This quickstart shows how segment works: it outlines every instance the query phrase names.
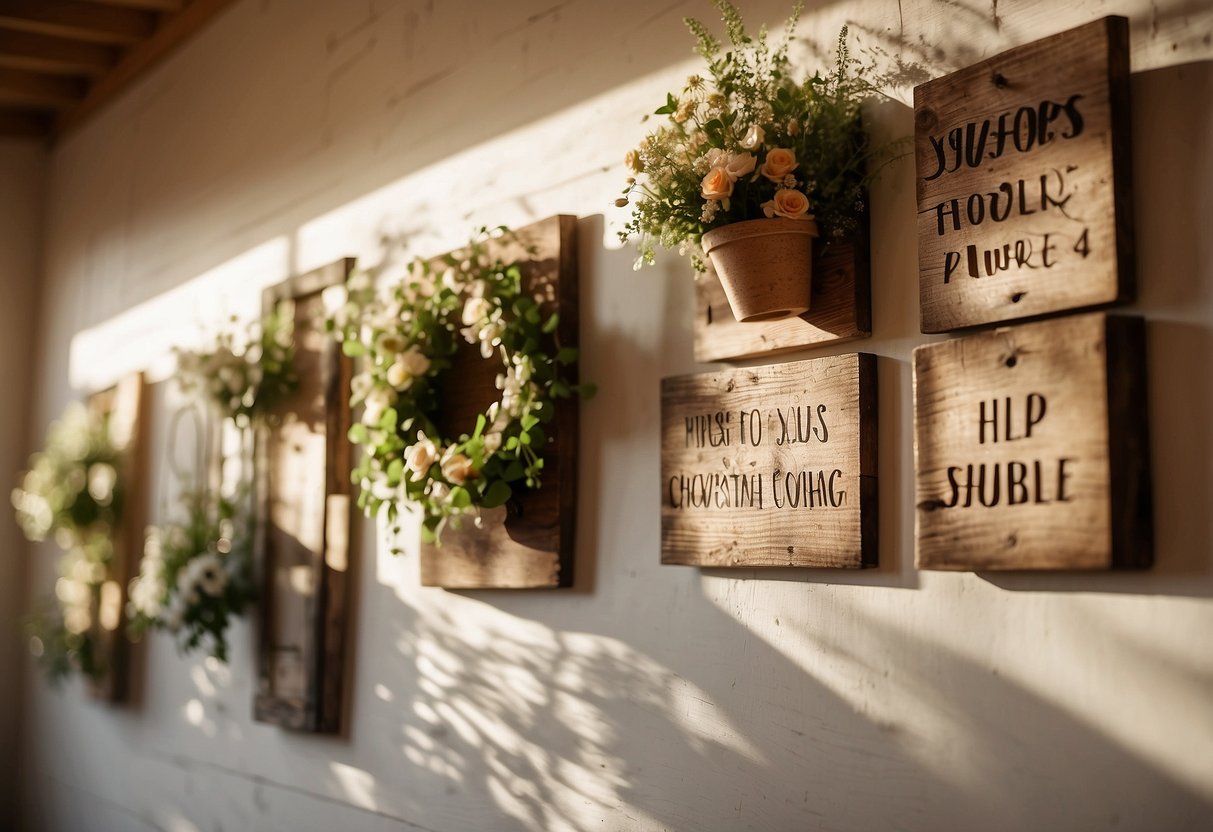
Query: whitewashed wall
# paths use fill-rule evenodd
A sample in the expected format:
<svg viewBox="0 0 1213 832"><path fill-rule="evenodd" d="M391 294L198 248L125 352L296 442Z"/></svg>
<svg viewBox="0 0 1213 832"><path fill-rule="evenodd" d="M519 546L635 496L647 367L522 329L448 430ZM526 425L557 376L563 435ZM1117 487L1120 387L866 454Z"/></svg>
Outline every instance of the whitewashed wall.
<svg viewBox="0 0 1213 832"><path fill-rule="evenodd" d="M848 20L859 44L943 73L1009 47L1114 12L1133 18L1134 132L1142 313L1148 316L1159 565L1146 574L1023 577L915 572L909 352L918 343L914 186L909 160L892 169L873 191L873 338L859 346L880 359L881 568L860 574L829 571L723 572L658 565L658 378L691 370L691 275L674 257L640 274L613 237L623 213L609 206L623 182L622 153L643 134L639 119L696 67L681 17L711 14L703 2L245 0L88 127L59 145L51 159L35 424L42 425L80 390L142 365L164 371L164 350L229 312L254 308L259 287L349 254L377 260L389 238L422 255L449 249L479 223L521 224L560 212L580 215L584 375L601 386L583 413L578 591L449 593L418 587L416 551L394 558L367 545L360 570L351 733L345 740L294 736L251 722L252 631L238 627L230 669L180 658L165 637L150 641L137 706L117 709L88 702L78 687L54 694L29 674L23 753L30 830L404 830L1201 829L1213 814L1213 302L1213 9L1186 1L975 4L966 0L812 3L801 31L820 53ZM881 134L909 133L910 109L894 103L872 116ZM782 0L743 2L749 20L779 24L787 9ZM42 556L34 583L45 592L50 559ZM158 419L156 453L165 456L164 418Z"/></svg>

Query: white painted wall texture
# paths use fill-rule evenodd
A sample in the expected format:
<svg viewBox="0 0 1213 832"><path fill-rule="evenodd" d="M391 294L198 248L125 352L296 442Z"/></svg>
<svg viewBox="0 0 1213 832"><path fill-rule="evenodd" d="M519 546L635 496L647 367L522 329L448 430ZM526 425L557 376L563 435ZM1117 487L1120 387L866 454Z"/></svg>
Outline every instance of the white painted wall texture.
<svg viewBox="0 0 1213 832"><path fill-rule="evenodd" d="M910 353L918 343L914 182L909 159L889 171L873 191L873 338L857 347L880 355L880 568L872 571L705 571L659 565L658 378L692 370L690 271L673 257L640 274L612 237L624 213L609 207L623 181L622 154L643 135L639 119L696 67L681 17L711 14L705 2L244 0L91 124L59 145L51 157L33 424L39 429L80 391L150 362L163 372L165 349L233 310L254 309L259 287L350 254L376 262L390 239L419 255L452 248L478 223L519 225L560 212L580 215L584 375L601 386L583 416L576 592L449 592L418 587L415 545L397 559L367 541L359 571L350 734L342 740L296 736L251 721L253 631L238 626L230 668L179 656L167 637L149 641L138 704L120 709L91 703L77 686L56 693L27 673L22 779L26 828L52 830L708 830L1209 829L1213 808L1213 320L1213 8L1189 1L977 3L973 0L811 3L800 32L819 53L849 20L857 43L941 74L1015 45L1115 12L1131 16L1140 312L1148 317L1158 565L1146 574L988 576L914 571ZM871 116L883 135L910 132L910 108L889 103ZM779 24L787 10L783 0L743 2L749 20ZM159 390L154 450L163 460L168 393ZM33 591L48 590L52 557L39 553Z"/></svg>

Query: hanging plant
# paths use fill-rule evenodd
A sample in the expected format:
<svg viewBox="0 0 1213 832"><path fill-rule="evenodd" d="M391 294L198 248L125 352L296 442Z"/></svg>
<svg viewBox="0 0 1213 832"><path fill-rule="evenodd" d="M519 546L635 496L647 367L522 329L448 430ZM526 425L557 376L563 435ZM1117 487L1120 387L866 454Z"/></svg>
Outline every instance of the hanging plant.
<svg viewBox="0 0 1213 832"><path fill-rule="evenodd" d="M198 392L214 403L221 415L244 427L274 404L298 388L298 379L294 369L293 327L289 304L282 304L280 308L252 324L239 337L233 329L220 332L209 349L198 351L177 349L178 383L184 393Z"/></svg>
<svg viewBox="0 0 1213 832"><path fill-rule="evenodd" d="M329 324L348 355L363 358L363 370L352 379L351 405L363 405L362 420L351 428L348 438L363 450L352 479L360 488L359 504L368 514L383 513L394 523L401 505L408 501L421 507L423 540L436 543L447 523L508 502L516 493L540 487L544 465L545 427L554 417L556 400L593 392L591 386L570 384L568 369L577 359L577 350L557 343L558 315L545 315L536 299L525 291L521 268L491 253L513 237L507 228L480 231L465 247L434 261L414 260L401 280L377 293L370 275L357 271L347 282L348 303ZM501 395L458 436L444 436L437 426L440 383L459 384L459 380L445 377L461 341L477 346L483 358L501 362L495 385Z"/></svg>
<svg viewBox="0 0 1213 832"><path fill-rule="evenodd" d="M154 628L174 634L183 652L192 652L209 640L208 654L226 663L228 656L227 630L232 618L240 616L256 596L252 572L252 545L251 522L243 494L232 500L217 497L202 489L182 494L183 517L162 527L149 529L139 575L130 584L128 609L131 631L137 635Z"/></svg>
<svg viewBox="0 0 1213 832"><path fill-rule="evenodd" d="M107 672L95 642L97 624L114 550L113 539L122 510L123 486L119 478L123 458L111 437L108 418L74 402L49 429L45 449L30 458L30 468L23 476L21 485L11 493L17 521L27 539L35 542L52 538L64 553L58 563L55 600L45 604L27 623L31 649L38 656L49 677L56 682L76 670L96 681Z"/></svg>

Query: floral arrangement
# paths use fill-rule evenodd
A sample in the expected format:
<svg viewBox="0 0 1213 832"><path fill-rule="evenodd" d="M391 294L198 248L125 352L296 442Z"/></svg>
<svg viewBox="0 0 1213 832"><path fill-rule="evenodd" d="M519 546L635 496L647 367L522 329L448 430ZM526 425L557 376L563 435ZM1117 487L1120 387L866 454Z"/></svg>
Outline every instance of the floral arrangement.
<svg viewBox="0 0 1213 832"><path fill-rule="evenodd" d="M128 614L132 633L138 635L153 628L165 630L176 636L183 651L193 651L209 638L209 654L226 663L228 654L226 633L230 620L254 600L255 589L252 577L250 519L239 510L245 501L215 497L202 489L183 494L184 519L161 528L149 528L139 575L132 580L129 592Z"/></svg>
<svg viewBox="0 0 1213 832"><path fill-rule="evenodd" d="M685 22L697 40L697 52L707 61L709 78L691 75L680 95L670 94L656 113L668 118L624 159L632 173L617 207L632 206L632 216L618 236L624 243L636 238L640 255L636 267L653 262L657 244L689 254L697 272L705 269L700 242L704 232L736 221L775 217L816 221L825 239L841 239L851 234L864 210L873 157L891 148L872 149L860 123L860 104L878 90L868 77L872 70L848 55L846 27L840 33L834 72L796 80L787 53L803 4L797 3L778 45L770 45L765 27L755 38L748 34L736 6L726 0L713 0L723 17L730 47L727 51L702 23L688 17Z"/></svg>
<svg viewBox="0 0 1213 832"><path fill-rule="evenodd" d="M298 380L293 367L294 359L293 330L289 304L282 304L277 311L250 325L241 338L231 331L224 331L218 334L212 347L204 351L176 350L178 366L178 380L183 392L201 391L216 405L223 416L234 420L238 426L248 425L255 416L277 401L297 388Z"/></svg>
<svg viewBox="0 0 1213 832"><path fill-rule="evenodd" d="M53 680L59 680L75 669L92 679L100 678L106 671L94 641L94 631L113 553L113 537L122 508L121 454L111 437L107 418L74 402L49 429L45 449L31 458L30 469L12 494L17 520L27 539L40 542L51 536L64 553L59 562L54 600L28 621L31 648Z"/></svg>
<svg viewBox="0 0 1213 832"><path fill-rule="evenodd" d="M394 524L400 503L410 501L421 505L423 540L437 543L446 524L468 514L505 504L520 489L539 488L543 469L544 426L554 417L556 399L592 393L590 386L573 385L569 368L577 360L577 350L557 343L558 315L546 315L538 302L525 291L521 269L490 253L514 238L508 229L481 230L462 248L435 261L413 260L403 278L377 292L369 273L357 272L347 281L347 303L329 323L348 355L365 359L362 371L352 378L351 405L363 405L362 420L351 428L348 438L363 450L352 480L360 486L359 504L369 515L383 511ZM436 424L440 385L462 340L478 347L484 359L498 358L502 365L495 384L501 395L457 438L444 437Z"/></svg>

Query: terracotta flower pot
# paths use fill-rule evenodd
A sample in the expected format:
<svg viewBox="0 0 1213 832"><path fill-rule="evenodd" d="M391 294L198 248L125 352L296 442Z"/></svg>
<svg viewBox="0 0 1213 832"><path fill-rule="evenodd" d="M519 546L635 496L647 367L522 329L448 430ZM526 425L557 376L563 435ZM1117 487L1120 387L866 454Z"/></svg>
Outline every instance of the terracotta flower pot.
<svg viewBox="0 0 1213 832"><path fill-rule="evenodd" d="M703 249L710 259L721 282L735 317L741 322L766 321L798 316L810 308L811 290L812 241L818 234L815 221L772 218L736 222L706 232L702 238Z"/></svg>

